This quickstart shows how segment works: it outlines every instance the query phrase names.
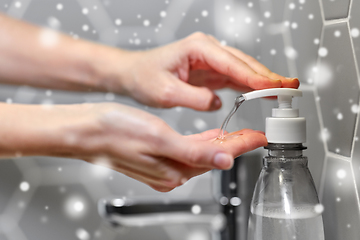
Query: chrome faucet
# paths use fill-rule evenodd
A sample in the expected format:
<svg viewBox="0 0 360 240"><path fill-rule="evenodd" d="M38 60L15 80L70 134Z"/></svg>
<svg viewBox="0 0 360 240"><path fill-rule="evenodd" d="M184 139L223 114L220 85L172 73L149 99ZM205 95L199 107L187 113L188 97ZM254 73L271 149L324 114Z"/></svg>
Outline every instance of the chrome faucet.
<svg viewBox="0 0 360 240"><path fill-rule="evenodd" d="M253 160L251 156L246 158L242 157L237 158L232 169L227 171L213 170L213 201L200 201L179 200L143 199L111 198L99 200L98 207L99 214L115 228L130 227L137 227L171 224L206 224L211 232L215 233L217 239L226 240L246 240L248 211L250 204L252 191L254 187L257 175L261 168L261 163Z"/></svg>

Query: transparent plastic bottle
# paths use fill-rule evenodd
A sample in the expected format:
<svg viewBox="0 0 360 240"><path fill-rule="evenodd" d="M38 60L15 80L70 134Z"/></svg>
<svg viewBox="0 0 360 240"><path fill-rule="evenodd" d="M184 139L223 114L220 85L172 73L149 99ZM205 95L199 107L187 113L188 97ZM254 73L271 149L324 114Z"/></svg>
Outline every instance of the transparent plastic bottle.
<svg viewBox="0 0 360 240"><path fill-rule="evenodd" d="M256 185L251 205L251 211L249 221L248 240L323 240L324 236L322 216L323 206L320 204L313 180L307 166L307 157L303 156L302 152L305 148L301 143L297 144L279 144L269 143L267 147L269 154L263 160L263 167Z"/></svg>

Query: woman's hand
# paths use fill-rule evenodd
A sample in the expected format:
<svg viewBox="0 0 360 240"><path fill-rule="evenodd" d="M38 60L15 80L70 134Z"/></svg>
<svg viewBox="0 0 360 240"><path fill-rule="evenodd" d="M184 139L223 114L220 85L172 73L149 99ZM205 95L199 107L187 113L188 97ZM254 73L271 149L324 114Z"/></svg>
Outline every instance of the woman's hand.
<svg viewBox="0 0 360 240"><path fill-rule="evenodd" d="M226 141L214 141L219 133L218 129L210 130L203 133L189 136L182 136L169 127L164 121L152 115L137 109L117 104L94 104L88 119L92 119L97 126L95 131L89 129L79 135L78 141L81 146L80 155L74 156L100 165L106 158L110 168L114 169L142 182L159 191L169 191L176 187L181 185L191 178L215 168L220 169L228 169L232 167L234 158L241 154L267 144L267 141L263 133L246 129L232 134ZM77 131L78 126L69 131L70 132Z"/></svg>
<svg viewBox="0 0 360 240"><path fill-rule="evenodd" d="M296 88L300 85L298 79L289 79L272 72L263 65L253 58L234 48L223 46L213 37L200 33L196 33L184 39L166 46L143 52L135 52L128 58L131 63L126 79L129 79L125 85L122 81L122 87L126 89L129 95L139 101L145 104L157 107L166 107L183 106L203 111L208 110L214 110L221 107L221 101L212 90L228 87L236 90L247 91L254 89L260 89L280 87L285 87Z"/></svg>
<svg viewBox="0 0 360 240"><path fill-rule="evenodd" d="M296 88L300 85L298 79L288 79L272 72L263 65L253 58L234 48L223 46L213 37L200 33L195 33L184 39L162 47L147 51L127 51L82 40L75 40L65 35L31 25L0 14L2 25L0 29L0 35L5 37L0 39L0 82L12 84L22 84L45 88L82 91L107 91L127 95L144 104L157 107L166 107L183 106L203 111L221 108L221 101L213 91L217 89L228 87L237 90L250 91L248 90L281 87L289 87ZM44 34L55 41L49 42L41 41ZM18 71L20 63L22 71Z"/></svg>
<svg viewBox="0 0 360 240"><path fill-rule="evenodd" d="M223 46L214 38L201 33L196 33L184 39L166 46L143 52L130 52L81 40L75 40L65 35L31 25L0 14L2 25L0 29L0 42L0 81L11 84L23 84L45 88L82 91L97 90L129 95L144 104L157 107L167 107L182 106L204 111L221 108L221 101L212 90L228 87L238 90L260 89L279 87L298 87L299 83L297 79L287 79L272 72L251 57L236 49ZM199 135L183 136L175 132L164 122L158 118L143 111L117 104L104 104L57 106L50 107L0 104L0 157L38 155L73 157L95 162L99 159L107 159L110 163L110 167L141 181L160 191L168 191L180 185L190 178L214 168L229 169L233 163L233 158L243 153L268 144L263 133L251 130L243 130L233 134L224 141L214 141L217 135L217 130L212 130ZM43 41L43 35L51 36L50 41Z"/></svg>
<svg viewBox="0 0 360 240"><path fill-rule="evenodd" d="M119 104L109 103L101 104L63 105L55 105L49 109L34 105L16 105L0 104L0 112L2 116L0 123L2 127L0 133L0 155L4 157L38 155L79 158L97 164L103 164L142 182L159 191L169 191L174 188L181 185L191 178L215 168L220 169L228 169L232 167L234 158L241 154L267 144L266 138L263 133L251 130L242 130L233 134L221 141L215 140L219 131L218 129L210 130L203 133L189 136L182 136L169 127L165 122L155 116L140 110Z"/></svg>

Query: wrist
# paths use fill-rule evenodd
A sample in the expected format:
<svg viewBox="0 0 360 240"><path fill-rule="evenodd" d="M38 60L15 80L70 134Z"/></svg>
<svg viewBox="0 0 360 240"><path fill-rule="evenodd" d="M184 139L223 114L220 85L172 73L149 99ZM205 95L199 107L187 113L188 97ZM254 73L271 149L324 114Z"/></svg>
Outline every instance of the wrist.
<svg viewBox="0 0 360 240"><path fill-rule="evenodd" d="M93 119L89 116L91 104L63 106L61 105L56 105L49 109L45 109L41 106L35 105L14 105L0 104L0 112L3 117L0 121L2 127L0 130L0 157L27 156L41 155L44 156L70 157L78 158L81 147L81 141L85 132L93 132L96 128Z"/></svg>
<svg viewBox="0 0 360 240"><path fill-rule="evenodd" d="M89 58L91 62L90 63L91 68L93 73L95 86L95 90L108 92L112 92L124 95L130 95L130 87L132 79L131 70L134 66L140 52L133 52L105 46L101 45L96 45L91 53L93 56Z"/></svg>

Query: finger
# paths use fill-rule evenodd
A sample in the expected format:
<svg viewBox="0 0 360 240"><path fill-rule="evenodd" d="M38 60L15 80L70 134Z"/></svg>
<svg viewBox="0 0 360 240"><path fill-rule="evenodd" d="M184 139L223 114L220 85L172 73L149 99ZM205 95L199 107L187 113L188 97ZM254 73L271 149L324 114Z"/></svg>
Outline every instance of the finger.
<svg viewBox="0 0 360 240"><path fill-rule="evenodd" d="M164 147L160 149L160 153L164 156L171 158L177 161L192 167L203 168L209 168L228 169L232 167L233 163L233 156L226 151L222 146L214 144L208 141L194 140L188 138L180 135L176 136L168 137Z"/></svg>
<svg viewBox="0 0 360 240"><path fill-rule="evenodd" d="M216 110L220 108L222 104L220 99L214 92L209 89L205 87L200 87L191 85L182 81L174 81L176 85L175 90L176 88L176 94L173 94L171 98L172 104L174 106L181 106L190 108L201 111L209 111Z"/></svg>
<svg viewBox="0 0 360 240"><path fill-rule="evenodd" d="M212 140L212 141L218 138L220 134L220 129L212 129L201 133L189 135L186 136L184 136L193 140L200 140L205 141ZM226 130L225 132L225 136L223 136L228 138L234 135L240 135L245 134L251 132L258 132L264 134L264 133L260 131L256 131L251 129L243 129L238 131L230 133L229 134ZM220 138L219 140L221 140Z"/></svg>
<svg viewBox="0 0 360 240"><path fill-rule="evenodd" d="M184 136L193 140L200 140L205 141L213 139L217 137L218 137L219 133L220 133L220 129L212 129L201 133L189 135L186 136Z"/></svg>
<svg viewBox="0 0 360 240"><path fill-rule="evenodd" d="M287 78L284 80L282 80L282 87L285 88L293 88L297 89L300 85L300 83L298 79L299 78Z"/></svg>
<svg viewBox="0 0 360 240"><path fill-rule="evenodd" d="M246 129L242 129L234 132L229 133L224 136L224 138L228 138L233 137L239 135L241 136L242 135L257 132L255 133L260 133L264 135L265 133L261 131L250 129L244 128Z"/></svg>
<svg viewBox="0 0 360 240"><path fill-rule="evenodd" d="M271 71L266 66L262 64L254 58L249 55L246 54L238 49L228 46L223 46L217 39L210 35L208 35L209 39L216 44L223 47L224 48L233 54L237 57L241 59L245 62L254 70L258 73L264 76L266 76L273 79L280 79L282 82L282 87L287 88L298 88L299 86L299 82L297 78L287 78Z"/></svg>
<svg viewBox="0 0 360 240"><path fill-rule="evenodd" d="M240 83L250 87L254 89L259 89L281 87L281 80L277 80L271 79L256 72L245 62L220 46L216 44L212 41L199 41L198 44L193 44L190 47L190 51L189 56L192 56L192 61L193 63L192 68L199 69L206 63L210 67L219 73L229 76L236 80ZM201 64L198 64L200 60Z"/></svg>
<svg viewBox="0 0 360 240"><path fill-rule="evenodd" d="M185 159L185 164L188 162L192 163L196 166L210 166L222 169L228 169L232 167L233 161L234 156L238 156L244 153L255 149L267 145L267 140L263 132L249 129L242 129L242 130L232 133L226 135L224 139L219 140L210 143L213 145L206 145L202 146L198 143L191 143L188 147L188 149L182 157L182 159ZM208 148L207 152L210 156L206 156L206 153L202 153L202 148ZM225 158L225 157L222 153L230 154L231 160ZM221 157L224 157L224 159L216 159L217 153L220 153ZM220 149L215 147L216 145L220 146L221 145ZM211 157L212 153L213 157Z"/></svg>
<svg viewBox="0 0 360 240"><path fill-rule="evenodd" d="M287 78L278 74L273 72L254 58L253 57L248 55L237 49L228 46L224 46L224 48L239 58L243 60L253 69L258 73L264 76L266 76L273 79L279 79L283 82L281 87L292 88L298 88L299 86L299 80L296 78Z"/></svg>
<svg viewBox="0 0 360 240"><path fill-rule="evenodd" d="M209 35L208 35L211 40L216 44L222 47L237 57L245 62L255 71L260 74L264 76L266 76L272 79L276 79L285 80L286 78L278 74L271 72L266 66L262 64L254 58L249 55L246 54L238 49L229 46L223 45L215 38L213 36Z"/></svg>
<svg viewBox="0 0 360 240"><path fill-rule="evenodd" d="M243 134L239 134L235 133L229 137L225 137L225 139L224 140L215 142L217 144L221 144L221 145L226 151L231 153L234 156L238 156L242 154L253 150L257 148L262 147L267 145L267 140L263 132L255 131L246 131L248 132L243 132Z"/></svg>
<svg viewBox="0 0 360 240"><path fill-rule="evenodd" d="M144 183L159 191L163 191L164 189L168 189L168 191L183 184L187 181L192 177L189 167L176 161L170 159L147 156L142 157L148 161L138 161L136 165L132 164L126 164L118 162L115 162L115 164L108 166L111 168L124 174L128 176Z"/></svg>
<svg viewBox="0 0 360 240"><path fill-rule="evenodd" d="M250 129L243 129L234 132L228 133L225 134L220 137L215 137L217 138L212 139L214 143L217 143L222 144L222 143L232 139L235 138L237 138L245 134L254 133L260 133L264 135L266 134L264 132Z"/></svg>
<svg viewBox="0 0 360 240"><path fill-rule="evenodd" d="M161 192L168 192L174 189L176 187L168 186L167 186L163 184L159 184L159 182L150 178L145 177L142 175L135 173L131 171L125 170L121 168L117 169L115 168L113 169L124 174L129 177L139 181L149 186L155 190Z"/></svg>
<svg viewBox="0 0 360 240"><path fill-rule="evenodd" d="M176 175L182 177L177 177L172 174L169 174L170 177L166 179L148 176L133 170L121 168L115 170L123 173L128 176L144 183L148 185L154 189L161 192L167 192L186 183L189 180L194 177L202 174L211 170L212 169L206 168L194 168L184 164L175 161L171 159L161 159L171 164L171 168L168 172L172 172L176 171L178 174Z"/></svg>
<svg viewBox="0 0 360 240"><path fill-rule="evenodd" d="M209 88L210 89L220 89L226 87L225 84L226 84L230 81L230 77L216 72L217 71L209 70L202 70L198 69L200 70L192 70L189 75L188 83L189 83L195 86L205 86Z"/></svg>
<svg viewBox="0 0 360 240"><path fill-rule="evenodd" d="M223 46L225 49L244 61L253 69L260 74L267 76L273 79L278 79L283 80L286 78L278 74L272 72L264 65L251 56L246 54L238 49L227 46Z"/></svg>

